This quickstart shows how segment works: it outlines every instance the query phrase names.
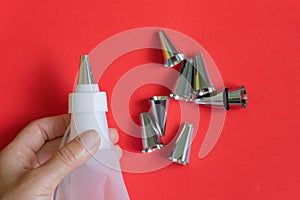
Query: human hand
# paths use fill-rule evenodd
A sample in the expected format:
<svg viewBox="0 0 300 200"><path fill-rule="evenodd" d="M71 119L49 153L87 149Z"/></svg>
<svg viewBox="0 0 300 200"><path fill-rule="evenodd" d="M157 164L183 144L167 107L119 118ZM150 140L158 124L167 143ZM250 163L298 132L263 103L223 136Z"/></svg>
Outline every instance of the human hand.
<svg viewBox="0 0 300 200"><path fill-rule="evenodd" d="M53 192L62 179L73 170L84 163L91 158L92 154L96 153L101 142L98 133L92 130L84 132L80 137L76 137L62 148L58 149L63 135L70 121L70 115L67 114L59 116L40 119L32 122L22 130L12 142L4 149L0 153L0 199L6 200L7 199L17 200L21 199L32 200L36 199L47 200L51 200ZM113 145L118 142L119 136L116 129L109 129L109 135ZM115 145L120 158L122 153L119 146Z"/></svg>

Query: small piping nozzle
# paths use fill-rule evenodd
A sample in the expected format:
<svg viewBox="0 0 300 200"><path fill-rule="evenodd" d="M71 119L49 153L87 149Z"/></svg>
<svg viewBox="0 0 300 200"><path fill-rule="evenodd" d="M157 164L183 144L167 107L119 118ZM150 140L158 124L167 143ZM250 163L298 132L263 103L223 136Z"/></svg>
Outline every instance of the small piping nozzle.
<svg viewBox="0 0 300 200"><path fill-rule="evenodd" d="M140 120L142 129L141 130L142 138L143 148L142 152L145 153L153 152L154 151L162 148L163 146L163 145L158 135L153 128L153 123L148 113L146 112L144 112L140 114Z"/></svg>
<svg viewBox="0 0 300 200"><path fill-rule="evenodd" d="M228 99L228 90L226 87L223 91L219 92L213 96L207 97L199 97L194 99L193 102L197 104L211 106L221 106L225 108L225 110L229 110L230 109Z"/></svg>
<svg viewBox="0 0 300 200"><path fill-rule="evenodd" d="M178 53L176 49L164 32L165 31L159 31L159 35L162 48L164 57L164 62L165 60L164 66L167 67L172 67L178 64L185 59L185 54L182 53Z"/></svg>
<svg viewBox="0 0 300 200"><path fill-rule="evenodd" d="M185 60L181 68L180 74L176 84L176 86L173 92L174 93L169 96L177 100L187 101L191 101L192 99L192 90L193 92L192 83L193 64L193 59L187 58L189 59Z"/></svg>
<svg viewBox="0 0 300 200"><path fill-rule="evenodd" d="M150 98L149 99L151 107L150 110L150 114L154 122L154 128L158 133L161 137L165 135L165 130L167 118L167 114L169 105L169 97L167 96L154 96Z"/></svg>
<svg viewBox="0 0 300 200"><path fill-rule="evenodd" d="M172 152L169 157L169 159L180 164L187 165L189 164L190 158L190 154L191 144L193 129L193 124L185 123L181 131L179 136L176 141L175 145Z"/></svg>
<svg viewBox="0 0 300 200"><path fill-rule="evenodd" d="M241 87L237 89L233 89L229 90L228 95L228 102L230 106L240 106L244 108L246 108L248 102L246 90L244 86L241 86Z"/></svg>
<svg viewBox="0 0 300 200"><path fill-rule="evenodd" d="M204 61L202 57L202 54L198 53L196 54L195 55L194 67L193 80L193 87L194 91L193 91L196 96L203 97L212 96L216 93L216 89L213 87Z"/></svg>
<svg viewBox="0 0 300 200"><path fill-rule="evenodd" d="M88 55L82 55L80 61L80 69L78 77L78 83L76 84L95 84L95 83L93 75L91 68L91 67Z"/></svg>

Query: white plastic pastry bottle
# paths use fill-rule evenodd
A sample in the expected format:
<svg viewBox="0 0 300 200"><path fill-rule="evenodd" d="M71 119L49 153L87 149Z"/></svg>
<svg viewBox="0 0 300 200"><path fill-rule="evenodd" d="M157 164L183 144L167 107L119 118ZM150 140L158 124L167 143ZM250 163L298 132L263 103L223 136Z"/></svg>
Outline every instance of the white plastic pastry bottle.
<svg viewBox="0 0 300 200"><path fill-rule="evenodd" d="M65 144L85 131L91 129L95 130L99 133L101 142L98 152L88 161L83 165L64 178L64 179L59 185L54 195L54 200L125 200L129 199L126 187L124 183L117 154L114 147L109 139L107 122L106 117L107 108L106 93L99 91L98 84L95 84L88 57L87 55L82 55L81 60L80 69L78 79L78 83L75 92L69 95L69 113L71 113L71 117L70 132L65 135L62 143Z"/></svg>

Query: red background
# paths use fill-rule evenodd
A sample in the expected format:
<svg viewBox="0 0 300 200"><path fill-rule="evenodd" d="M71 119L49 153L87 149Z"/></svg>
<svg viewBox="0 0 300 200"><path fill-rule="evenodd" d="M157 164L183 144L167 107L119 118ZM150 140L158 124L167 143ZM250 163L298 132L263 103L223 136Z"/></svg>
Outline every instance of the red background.
<svg viewBox="0 0 300 200"><path fill-rule="evenodd" d="M187 1L122 1L114 2L110 0L90 1L69 0L63 1L12 0L1 2L0 13L0 57L1 61L0 74L1 101L0 130L0 149L8 144L21 129L33 119L67 112L67 96L73 87L74 78L77 72L79 56L89 52L100 42L119 32L138 27L153 26L170 28L186 34L198 41L209 53L216 63L222 75L225 85L245 85L248 91L249 103L247 109L233 110L228 112L222 134L216 146L206 158L199 160L197 154L206 130L205 125L201 127L193 144L191 166L182 167L174 164L156 172L141 174L123 174L132 199L254 199L300 199L299 185L300 181L300 155L299 146L300 138L297 115L299 111L300 21L300 3L295 0L276 1L266 0L249 0L239 1L235 0ZM130 64L120 66L124 72L135 66ZM141 98L142 92L137 91L132 98ZM113 119L109 116L109 126L115 126ZM121 146L124 141L124 133L120 132ZM202 118L204 124L208 124L207 119ZM112 87L106 87L108 94ZM160 56L157 61L163 61Z"/></svg>

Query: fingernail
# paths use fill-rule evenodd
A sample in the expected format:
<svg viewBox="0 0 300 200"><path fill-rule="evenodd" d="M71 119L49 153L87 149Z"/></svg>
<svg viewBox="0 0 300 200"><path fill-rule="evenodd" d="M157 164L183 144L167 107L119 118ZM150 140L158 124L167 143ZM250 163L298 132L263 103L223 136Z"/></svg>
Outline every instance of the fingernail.
<svg viewBox="0 0 300 200"><path fill-rule="evenodd" d="M111 141L114 143L118 141L118 133L117 129L111 128L109 129L110 137Z"/></svg>
<svg viewBox="0 0 300 200"><path fill-rule="evenodd" d="M122 147L121 149L120 145L115 145L116 152L118 156L119 159L121 159L123 152L122 151Z"/></svg>
<svg viewBox="0 0 300 200"><path fill-rule="evenodd" d="M81 143L88 149L92 149L100 143L100 137L98 133L94 130L90 130L85 132L80 136Z"/></svg>

